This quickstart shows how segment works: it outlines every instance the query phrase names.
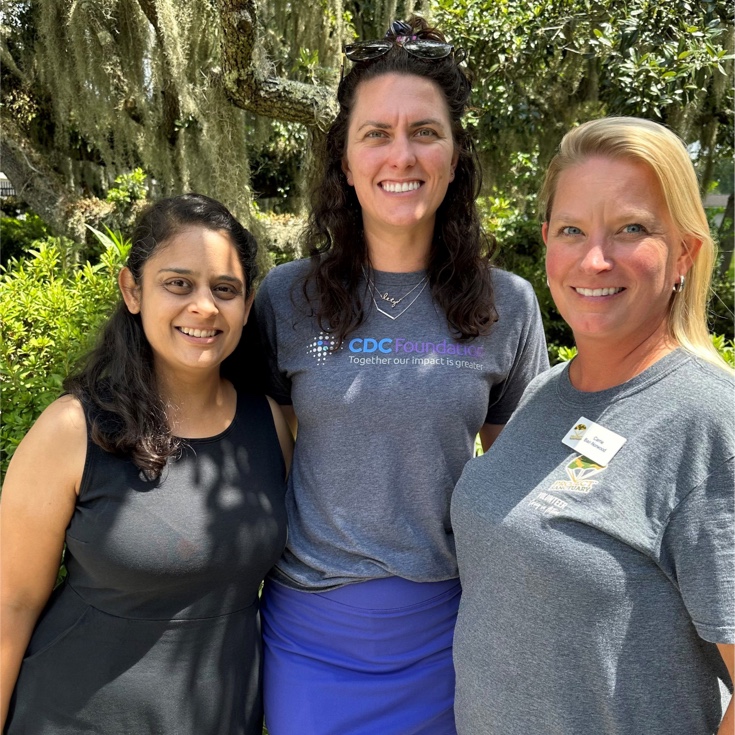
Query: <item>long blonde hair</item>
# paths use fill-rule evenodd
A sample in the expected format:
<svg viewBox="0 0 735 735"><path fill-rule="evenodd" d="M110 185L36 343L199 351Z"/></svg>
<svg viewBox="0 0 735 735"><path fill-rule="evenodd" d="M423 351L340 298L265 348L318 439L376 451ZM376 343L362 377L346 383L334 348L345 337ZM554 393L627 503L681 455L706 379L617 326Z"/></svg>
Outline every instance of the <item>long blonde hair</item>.
<svg viewBox="0 0 735 735"><path fill-rule="evenodd" d="M670 214L679 232L700 239L702 244L686 276L684 288L673 295L668 321L670 334L684 349L713 364L731 370L714 348L707 327L706 315L716 250L701 199L696 175L684 143L677 135L658 123L634 117L609 117L585 123L567 133L562 140L558 154L552 159L539 195L539 209L545 221L549 220L560 172L593 156L631 159L648 165L658 180Z"/></svg>

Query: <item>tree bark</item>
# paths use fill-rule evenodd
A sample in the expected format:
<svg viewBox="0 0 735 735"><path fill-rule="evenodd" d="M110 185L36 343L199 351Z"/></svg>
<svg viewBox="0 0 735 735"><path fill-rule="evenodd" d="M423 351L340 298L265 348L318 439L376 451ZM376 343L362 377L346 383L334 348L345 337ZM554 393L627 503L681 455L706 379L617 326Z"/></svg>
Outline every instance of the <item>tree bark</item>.
<svg viewBox="0 0 735 735"><path fill-rule="evenodd" d="M80 242L84 241L86 235L85 222L100 223L112 210L112 205L95 198L80 198L70 193L61 179L46 162L43 155L35 149L19 127L4 115L2 119L3 135L0 144L3 171L15 189L18 198L27 203L54 231Z"/></svg>
<svg viewBox="0 0 735 735"><path fill-rule="evenodd" d="M335 91L325 85L313 85L270 76L261 71L253 54L257 41L257 3L253 0L219 0L219 4L222 27L221 44L223 64L223 82L230 100L237 106L267 117L303 124L325 130L337 114Z"/></svg>
<svg viewBox="0 0 735 735"><path fill-rule="evenodd" d="M729 194L722 221L718 230L718 236L720 251L719 276L723 277L728 273L733 257L733 250L735 246L735 238L734 217L735 213L734 200L734 194Z"/></svg>
<svg viewBox="0 0 735 735"><path fill-rule="evenodd" d="M62 179L46 162L43 155L34 148L19 126L3 115L2 120L3 135L0 141L0 154L3 171L15 189L17 197L28 205L57 234L65 236L77 242L84 242L87 236L87 223L100 230L104 225L129 231L144 202L139 203L122 212L109 203L96 198L77 196L66 187ZM299 234L305 222L301 217L273 217L263 216L257 223L259 239L266 250L279 254L289 259L301 257Z"/></svg>

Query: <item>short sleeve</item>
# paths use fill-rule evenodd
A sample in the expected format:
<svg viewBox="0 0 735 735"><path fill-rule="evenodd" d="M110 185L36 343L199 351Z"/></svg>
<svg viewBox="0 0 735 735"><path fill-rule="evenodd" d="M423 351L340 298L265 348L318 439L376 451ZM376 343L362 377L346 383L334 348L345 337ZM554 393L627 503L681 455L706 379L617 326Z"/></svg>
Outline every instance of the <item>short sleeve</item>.
<svg viewBox="0 0 735 735"><path fill-rule="evenodd" d="M735 643L735 493L734 460L731 458L712 471L701 484L692 490L673 511L662 538L660 564L678 586L685 605L700 637L712 643Z"/></svg>
<svg viewBox="0 0 735 735"><path fill-rule="evenodd" d="M291 381L281 369L278 357L278 320L271 297L270 290L271 279L268 273L257 293L251 318L256 322L260 339L260 346L264 353L267 372L266 384L268 393L281 405L288 405L292 404L291 395Z"/></svg>
<svg viewBox="0 0 735 735"><path fill-rule="evenodd" d="M530 284L523 282L526 289L517 293L517 308L521 315L523 323L510 370L506 379L491 388L487 413L485 423L494 424L506 424L518 405L527 385L539 374L549 369L548 351L538 303Z"/></svg>

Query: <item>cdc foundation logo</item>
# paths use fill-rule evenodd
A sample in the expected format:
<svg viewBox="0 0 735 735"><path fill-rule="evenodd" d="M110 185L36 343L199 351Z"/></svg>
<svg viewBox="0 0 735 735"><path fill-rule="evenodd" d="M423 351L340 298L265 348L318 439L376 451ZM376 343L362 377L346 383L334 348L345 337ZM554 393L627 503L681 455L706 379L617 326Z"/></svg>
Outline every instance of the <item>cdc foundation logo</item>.
<svg viewBox="0 0 735 735"><path fill-rule="evenodd" d="M323 364L334 349L337 342L335 338L327 333L321 332L307 344L307 351L310 356L316 359L318 364Z"/></svg>

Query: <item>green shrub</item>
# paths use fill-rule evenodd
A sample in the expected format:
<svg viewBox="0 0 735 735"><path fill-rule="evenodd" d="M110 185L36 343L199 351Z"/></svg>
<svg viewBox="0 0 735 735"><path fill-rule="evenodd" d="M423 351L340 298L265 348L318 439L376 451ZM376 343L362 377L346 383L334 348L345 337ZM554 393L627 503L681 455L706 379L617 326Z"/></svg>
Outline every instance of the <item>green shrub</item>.
<svg viewBox="0 0 735 735"><path fill-rule="evenodd" d="M728 339L726 335L711 335L712 343L719 354L725 361L731 367L735 368L735 345L733 340ZM577 353L576 347L569 348L562 346L549 346L550 361L552 365L561 362L566 362L572 359Z"/></svg>
<svg viewBox="0 0 735 735"><path fill-rule="evenodd" d="M496 265L524 278L531 283L538 301L547 342L553 359L554 351L561 345L571 344L573 340L571 331L558 312L546 283L545 260L545 248L541 235L541 225L536 216L527 214L515 205L511 200L500 195L495 190L492 195L479 198L478 203L484 227L495 236L498 242L498 248L495 258ZM535 197L529 197L525 208L529 213L535 210Z"/></svg>
<svg viewBox="0 0 735 735"><path fill-rule="evenodd" d="M719 334L721 335L712 335L712 343L720 355L731 367L735 368L735 344L732 339L727 339L726 335Z"/></svg>
<svg viewBox="0 0 735 735"><path fill-rule="evenodd" d="M11 259L23 257L34 245L38 241L48 237L51 233L45 223L33 212L24 212L17 216L0 216L0 242L2 246L0 253L1 261L3 265L7 264Z"/></svg>
<svg viewBox="0 0 735 735"><path fill-rule="evenodd" d="M0 352L0 384L3 396L3 422L0 431L0 447L3 476L9 460L18 444L43 409L61 394L62 382L80 356L90 348L100 325L109 314L118 294L116 275L126 257L128 245L112 233L105 235L99 234L106 242L106 248L98 264L71 264L64 256L65 242L52 238L43 241L22 260L12 260L0 273L0 320L3 336Z"/></svg>
<svg viewBox="0 0 735 735"><path fill-rule="evenodd" d="M106 196L106 201L124 207L134 202L146 199L148 193L147 176L144 170L140 168L136 168L130 173L121 175L115 178L114 182L115 186L109 189Z"/></svg>
<svg viewBox="0 0 735 735"><path fill-rule="evenodd" d="M576 356L577 352L577 348L574 346L570 347L555 345L549 345L548 349L549 353L549 357L551 365L561 362L568 362Z"/></svg>

